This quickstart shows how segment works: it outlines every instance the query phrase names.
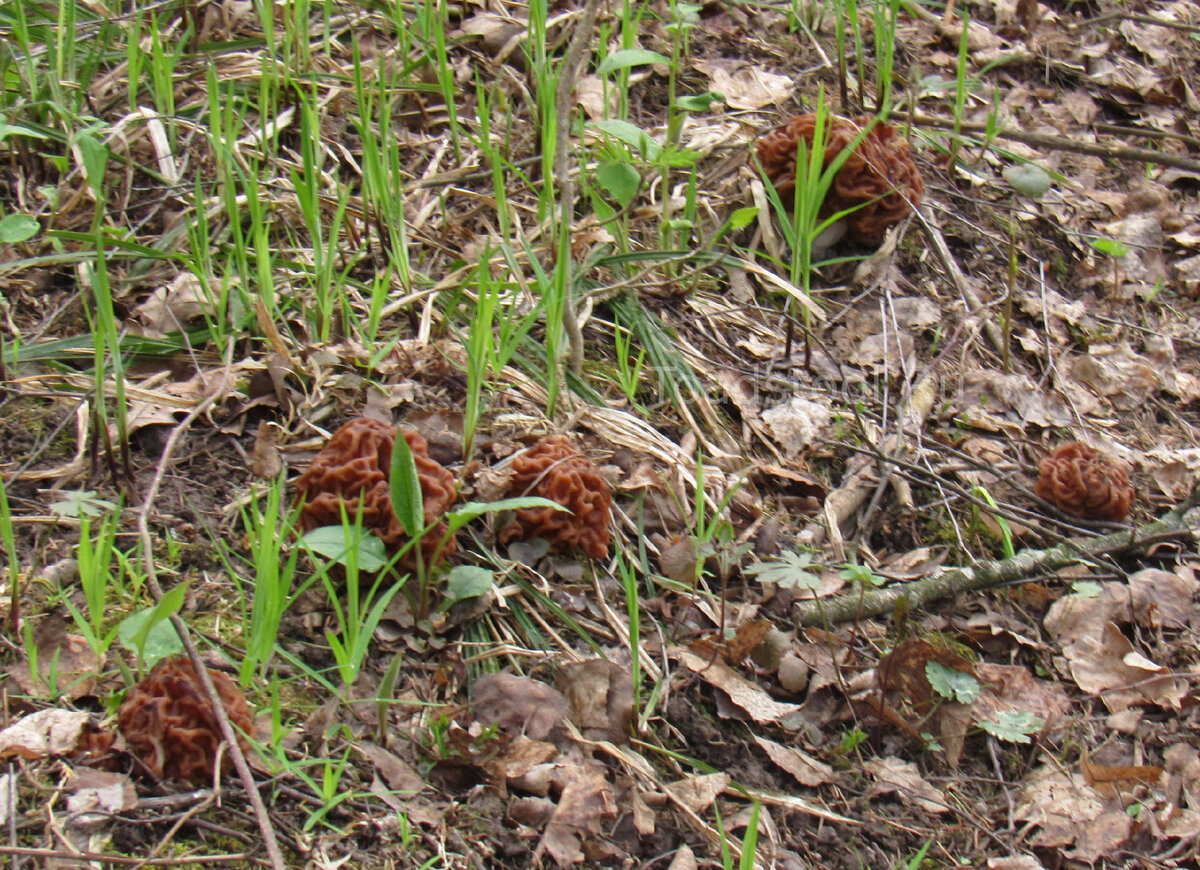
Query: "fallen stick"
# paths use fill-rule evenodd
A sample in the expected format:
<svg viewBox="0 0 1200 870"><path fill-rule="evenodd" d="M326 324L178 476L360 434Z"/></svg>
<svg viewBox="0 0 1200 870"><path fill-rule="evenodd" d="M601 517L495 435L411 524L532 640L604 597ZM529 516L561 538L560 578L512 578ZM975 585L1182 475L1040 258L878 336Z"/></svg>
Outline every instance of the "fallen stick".
<svg viewBox="0 0 1200 870"><path fill-rule="evenodd" d="M1188 524L1186 514L1200 504L1200 483L1193 488L1187 500L1158 519L1146 525L1098 537L1068 539L1050 548L1023 550L1009 559L980 561L971 567L951 569L919 580L866 591L856 591L828 599L809 599L793 603L792 616L797 625L834 623L881 616L893 611L903 597L912 609L922 608L934 601L960 593L980 590L1055 571L1080 561L1094 561L1103 556L1140 549L1152 544L1185 537L1193 537L1200 533L1200 525Z"/></svg>

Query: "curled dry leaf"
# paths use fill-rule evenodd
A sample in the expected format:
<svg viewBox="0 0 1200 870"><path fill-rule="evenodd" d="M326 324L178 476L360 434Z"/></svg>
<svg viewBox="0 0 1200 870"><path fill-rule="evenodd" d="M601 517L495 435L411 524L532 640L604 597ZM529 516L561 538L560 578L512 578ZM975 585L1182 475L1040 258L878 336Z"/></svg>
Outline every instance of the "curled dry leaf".
<svg viewBox="0 0 1200 870"><path fill-rule="evenodd" d="M602 658L564 665L559 672L559 685L568 703L570 719L587 739L610 741L619 744L628 742L634 713L634 698L631 678L627 669Z"/></svg>
<svg viewBox="0 0 1200 870"><path fill-rule="evenodd" d="M919 204L924 188L923 179L911 157L909 144L891 125L881 122L872 126L849 154L835 175L821 211L824 216L859 206L845 218L850 235L858 242L875 246L882 242L886 230L900 222ZM784 125L760 138L756 146L757 158L786 205L792 197L797 177L797 153L801 139L811 148L815 136L816 116L810 113L792 118ZM851 145L872 119L866 116L847 118L830 115L826 117L824 163L826 167Z"/></svg>
<svg viewBox="0 0 1200 870"><path fill-rule="evenodd" d="M1127 518L1134 496L1127 469L1115 460L1098 450L1080 442L1070 442L1057 448L1039 465L1039 475L1034 490L1037 496L1054 505L1066 514L1083 519L1113 522L1121 522Z"/></svg>
<svg viewBox="0 0 1200 870"><path fill-rule="evenodd" d="M543 837L534 854L535 863L542 854L549 854L561 868L582 862L586 858L582 846L601 832L617 816L617 806L611 785L607 781L605 767L595 762L559 765L554 784L561 789L557 807L546 826Z"/></svg>
<svg viewBox="0 0 1200 870"><path fill-rule="evenodd" d="M741 676L722 662L699 656L684 650L673 650L672 655L682 665L702 678L711 685L724 691L733 703L742 709L758 724L779 724L800 711L801 706L775 701L760 687Z"/></svg>
<svg viewBox="0 0 1200 870"><path fill-rule="evenodd" d="M516 510L514 520L500 532L499 539L502 544L538 537L546 539L555 553L578 549L595 560L607 556L611 535L609 524L612 495L611 488L592 463L563 436L550 434L540 439L526 452L514 458L512 464L514 474L507 493L510 497L541 496L568 508L569 512L545 508Z"/></svg>
<svg viewBox="0 0 1200 870"><path fill-rule="evenodd" d="M211 780L222 736L217 718L195 668L187 656L176 656L161 660L144 679L131 688L118 711L117 725L126 742L129 752L139 759L154 776L160 779L203 783ZM253 721L247 700L235 683L222 673L209 669L209 674L227 715L237 731L253 733ZM245 739L239 735L239 745L246 751ZM223 770L230 764L226 755Z"/></svg>
<svg viewBox="0 0 1200 870"><path fill-rule="evenodd" d="M472 694L477 721L484 724L494 724L506 731L516 734L522 733L534 740L544 740L567 714L568 706L562 694L548 685L537 680L510 674L494 674L482 677L474 684Z"/></svg>
<svg viewBox="0 0 1200 870"><path fill-rule="evenodd" d="M1090 635L1084 636L1063 647L1063 652L1068 661L1071 674L1081 690L1098 695L1110 712L1120 712L1134 705L1152 705L1179 711L1188 692L1188 681L1140 654L1116 624L1109 621L1104 627L1100 636Z"/></svg>
<svg viewBox="0 0 1200 870"><path fill-rule="evenodd" d="M305 532L323 526L341 524L343 507L348 517L360 516L363 528L371 530L389 546L397 547L408 539L408 533L394 513L390 491L390 465L396 431L394 427L373 419L360 418L350 421L337 430L296 483L297 492L305 501L298 524ZM425 525L429 526L442 517L456 497L453 475L429 457L426 439L406 428L402 433L412 453L421 485ZM446 531L444 523L438 523L423 537L420 545L427 562L434 558ZM439 551L442 558L452 555L457 546L452 537Z"/></svg>
<svg viewBox="0 0 1200 870"><path fill-rule="evenodd" d="M38 759L53 755L65 755L75 750L88 725L89 713L82 711L72 711L50 708L23 717L0 732L0 757L16 756L27 759Z"/></svg>
<svg viewBox="0 0 1200 870"><path fill-rule="evenodd" d="M864 772L875 780L868 792L871 797L895 793L903 800L914 804L928 813L943 813L949 811L950 806L944 794L923 778L915 763L903 761L894 757L868 759L863 765Z"/></svg>

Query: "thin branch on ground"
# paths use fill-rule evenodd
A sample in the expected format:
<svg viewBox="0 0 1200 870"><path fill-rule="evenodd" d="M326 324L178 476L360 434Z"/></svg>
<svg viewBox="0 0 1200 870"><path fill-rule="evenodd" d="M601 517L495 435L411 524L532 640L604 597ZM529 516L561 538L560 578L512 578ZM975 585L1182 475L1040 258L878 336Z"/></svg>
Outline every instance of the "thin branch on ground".
<svg viewBox="0 0 1200 870"><path fill-rule="evenodd" d="M956 130L960 132L988 134L992 139L1006 139L1053 151L1063 151L1098 156L1112 159L1166 166L1200 173L1200 160L1168 152L1112 143L1091 143L1079 140L1038 133L1002 126L990 132L986 124L966 123L956 123L953 118L944 118L917 112L912 114L896 109L891 115L919 126Z"/></svg>
<svg viewBox="0 0 1200 870"><path fill-rule="evenodd" d="M1165 541L1192 538L1200 533L1200 526L1189 524L1185 518L1188 511L1200 504L1200 484L1185 501L1158 520L1143 526L1093 538L1073 538L1047 549L1029 549L1019 552L1011 559L982 561L971 567L953 569L909 583L899 584L865 592L856 591L825 600L806 600L793 604L792 616L797 625L846 622L853 619L883 616L893 611L900 599L906 599L909 607L914 610L926 607L932 602L962 593L986 589L1057 571L1080 561L1093 561L1118 553L1125 553Z"/></svg>

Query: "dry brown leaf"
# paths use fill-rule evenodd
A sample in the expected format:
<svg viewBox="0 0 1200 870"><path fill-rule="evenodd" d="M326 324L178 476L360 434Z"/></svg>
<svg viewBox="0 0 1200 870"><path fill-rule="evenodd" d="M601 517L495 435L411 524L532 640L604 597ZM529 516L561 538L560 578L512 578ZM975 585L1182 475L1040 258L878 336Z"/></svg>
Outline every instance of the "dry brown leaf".
<svg viewBox="0 0 1200 870"><path fill-rule="evenodd" d="M868 792L871 797L895 793L903 800L913 804L928 812L937 813L947 812L949 808L944 794L925 780L921 775L915 764L893 757L868 759L863 765L863 770L875 780Z"/></svg>
<svg viewBox="0 0 1200 870"><path fill-rule="evenodd" d="M1156 786L1163 774L1163 768L1155 765L1129 765L1111 766L1091 763L1085 752L1080 761L1080 768L1087 783L1103 798L1110 799L1124 792L1128 793L1140 786Z"/></svg>
<svg viewBox="0 0 1200 870"><path fill-rule="evenodd" d="M137 806L138 802L135 786L127 774L81 767L74 769L74 774L67 784L71 792L67 799L67 808L72 817L72 822L75 826L106 821L114 814L126 812Z"/></svg>
<svg viewBox="0 0 1200 870"><path fill-rule="evenodd" d="M559 669L558 683L568 706L568 716L586 738L594 740L604 740L619 744L628 742L634 714L634 697L631 677L627 669L604 659L593 659L565 665Z"/></svg>
<svg viewBox="0 0 1200 870"><path fill-rule="evenodd" d="M1027 711L1038 717L1043 723L1040 733L1050 732L1070 711L1070 701L1061 683L1037 679L1025 668L1019 666L980 663L975 666L975 674L981 684L982 690L972 706L972 714L975 722L996 721L1000 715L1008 711Z"/></svg>
<svg viewBox="0 0 1200 870"><path fill-rule="evenodd" d="M521 733L535 740L544 740L566 715L568 707L566 701L558 691L544 683L530 678L507 674L490 674L477 680L472 690L472 697L476 710L476 720L484 724L493 724L515 735Z"/></svg>
<svg viewBox="0 0 1200 870"><path fill-rule="evenodd" d="M1026 855L1020 855L1003 858L989 858L987 864L987 870L1046 870L1036 858Z"/></svg>
<svg viewBox="0 0 1200 870"><path fill-rule="evenodd" d="M1025 778L1017 798L1015 816L1016 820L1034 823L1040 827L1031 840L1034 845L1065 847L1073 844L1080 827L1088 824L1103 813L1104 803L1080 774L1063 771L1060 766L1047 765L1037 769Z"/></svg>
<svg viewBox="0 0 1200 870"><path fill-rule="evenodd" d="M139 323L145 327L144 334L159 338L167 333L186 329L192 320L212 314L216 311L212 300L198 278L192 272L181 272L170 284L157 288L148 299L136 308L133 313Z"/></svg>
<svg viewBox="0 0 1200 870"><path fill-rule="evenodd" d="M1200 586L1190 565L1181 564L1172 572L1151 568L1147 568L1130 575L1128 582L1133 615L1138 624L1151 629L1179 630L1188 628L1196 618L1196 610L1193 602Z"/></svg>
<svg viewBox="0 0 1200 870"><path fill-rule="evenodd" d="M785 456L790 459L820 443L826 438L834 417L827 403L812 401L798 397L794 397L761 412L761 418L767 429L782 449Z"/></svg>
<svg viewBox="0 0 1200 870"><path fill-rule="evenodd" d="M1073 677L1082 691L1098 694L1110 711L1117 712L1137 704L1152 704L1168 709L1179 709L1188 689L1186 679L1172 677L1167 669L1147 659L1137 651L1115 623L1110 622L1105 625L1101 635L1083 637L1064 650Z"/></svg>
<svg viewBox="0 0 1200 870"><path fill-rule="evenodd" d="M251 456L251 472L257 477L270 480L278 476L283 467L278 445L280 426L269 421L264 420L259 422L256 433Z"/></svg>
<svg viewBox="0 0 1200 870"><path fill-rule="evenodd" d="M694 63L695 68L709 77L709 89L725 96L727 105L732 108L755 111L771 105L781 104L788 100L795 86L795 82L790 76L771 73L761 68L748 65L743 61L718 58Z"/></svg>
<svg viewBox="0 0 1200 870"><path fill-rule="evenodd" d="M558 754L558 749L553 744L531 739L523 734L513 740L500 754L485 765L489 772L498 778L512 780L530 777L535 768L547 767L547 774L553 771L553 765L546 764ZM532 774L533 782L538 779L537 774ZM542 787L537 785L536 792Z"/></svg>
<svg viewBox="0 0 1200 870"><path fill-rule="evenodd" d="M583 841L600 832L606 823L616 816L617 809L612 790L605 777L604 767L594 763L561 766L557 779L561 792L557 806L545 829L542 839L534 853L535 863L542 854L549 854L561 868L584 861Z"/></svg>
<svg viewBox="0 0 1200 870"><path fill-rule="evenodd" d="M1004 374L997 371L966 372L961 379L959 392L953 403L966 422L983 430L1023 435L1026 426L1031 424L1043 427L1070 426L1076 421L1076 410L1056 395L1047 395L1028 377L1022 374Z"/></svg>
<svg viewBox="0 0 1200 870"><path fill-rule="evenodd" d="M89 719L89 713L49 708L23 717L0 732L0 757L16 756L27 759L38 759L53 755L63 755L72 752L76 747Z"/></svg>
<svg viewBox="0 0 1200 870"><path fill-rule="evenodd" d="M755 734L755 740L773 762L790 774L801 784L808 787L816 787L834 781L834 773L832 768L796 748L785 746Z"/></svg>
<svg viewBox="0 0 1200 870"><path fill-rule="evenodd" d="M361 742L356 747L374 766L390 790L410 795L414 795L426 789L428 785L417 771L393 753L373 743Z"/></svg>
<svg viewBox="0 0 1200 870"><path fill-rule="evenodd" d="M753 720L760 724L776 724L799 711L801 706L775 701L760 687L740 676L722 662L718 661L711 662L688 651L677 649L671 653L682 665L700 676L711 685L724 691L733 703L750 715Z"/></svg>
<svg viewBox="0 0 1200 870"><path fill-rule="evenodd" d="M666 870L696 870L698 864L694 854L690 847L685 844L682 844Z"/></svg>
<svg viewBox="0 0 1200 870"><path fill-rule="evenodd" d="M1158 367L1148 359L1134 352L1125 344L1115 345L1094 345L1088 348L1088 355L1076 357L1068 368L1070 377L1083 384L1117 408L1128 410L1142 405L1146 399L1160 390L1163 386Z"/></svg>
<svg viewBox="0 0 1200 870"><path fill-rule="evenodd" d="M690 776L666 786L667 791L682 804L695 813L703 813L712 805L718 795L725 791L731 781L729 775L724 773Z"/></svg>

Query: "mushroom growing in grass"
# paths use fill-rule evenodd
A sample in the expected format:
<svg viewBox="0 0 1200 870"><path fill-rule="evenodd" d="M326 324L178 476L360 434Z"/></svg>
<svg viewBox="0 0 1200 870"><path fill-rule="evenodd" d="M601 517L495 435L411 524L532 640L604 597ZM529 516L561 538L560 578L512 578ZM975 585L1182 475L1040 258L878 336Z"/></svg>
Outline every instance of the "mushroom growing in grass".
<svg viewBox="0 0 1200 870"><path fill-rule="evenodd" d="M908 216L919 203L924 189L923 179L911 156L909 144L892 125L863 116L852 118L826 115L824 130L824 169L828 167L849 149L826 194L819 214L826 216L849 210L845 220L849 236L864 245L879 246L887 230ZM816 133L817 115L810 113L792 118L780 127L759 138L755 153L766 175L774 185L784 205L791 206L797 180L797 154L802 139L810 149Z"/></svg>

